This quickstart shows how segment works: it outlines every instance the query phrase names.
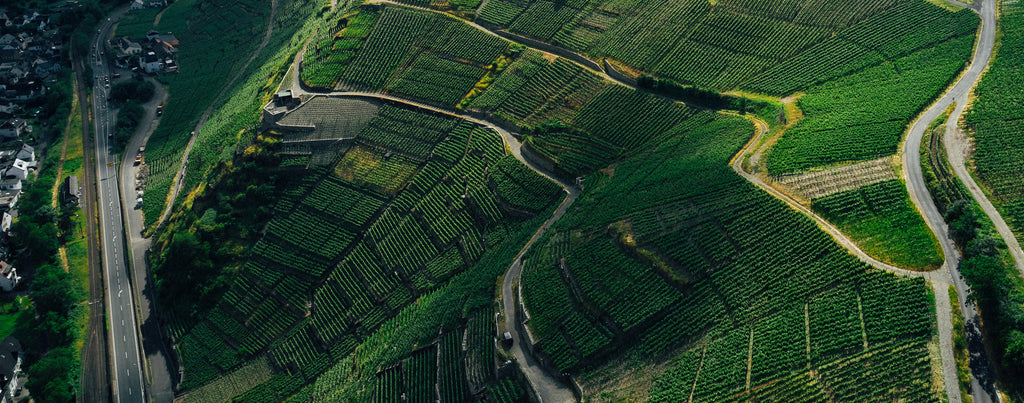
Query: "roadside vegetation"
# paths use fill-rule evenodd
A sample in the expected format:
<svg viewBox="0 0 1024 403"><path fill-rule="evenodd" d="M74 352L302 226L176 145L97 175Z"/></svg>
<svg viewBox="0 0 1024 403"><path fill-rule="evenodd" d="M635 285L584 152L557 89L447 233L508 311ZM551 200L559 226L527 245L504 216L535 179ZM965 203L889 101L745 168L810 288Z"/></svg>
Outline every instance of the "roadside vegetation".
<svg viewBox="0 0 1024 403"><path fill-rule="evenodd" d="M81 175L84 151L82 138L83 114L78 105L69 61L44 95L27 101L23 108L39 110L33 120L37 127L53 127L53 130L36 130L28 141L48 146L36 148L39 171L22 182L23 190L18 202L18 215L11 227L10 250L15 257L12 261L28 290L16 290L17 296L4 304L4 314L0 316L0 336L13 335L20 340L25 354L21 369L29 374L27 385L35 402L67 402L80 395L81 355L85 341L90 307L87 303L89 272L83 211L75 205L64 205L57 192L58 186L67 175ZM79 1L77 7L68 7L50 18L64 44L61 59L65 62L88 54L90 38L96 25L113 5L105 1ZM48 10L54 1L28 1L8 4L10 16L22 10Z"/></svg>
<svg viewBox="0 0 1024 403"><path fill-rule="evenodd" d="M27 386L36 400L59 402L71 400L78 393L82 348L85 340L89 306L87 302L89 265L86 257L84 215L76 205L65 205L58 201L54 208L54 199L60 199L56 190L61 179L74 172L80 172L82 164L82 114L76 103L64 129L52 142L40 164L43 169L34 180L23 182L24 190L19 202L19 216L12 226L11 250L23 250L12 263L29 284L28 298L16 298L17 313L10 317L14 322L10 332L21 341L27 357L23 366L30 376ZM70 152L62 160L62 151L66 147ZM72 108L72 99L68 97L67 106ZM57 177L59 170L66 173Z"/></svg>
<svg viewBox="0 0 1024 403"><path fill-rule="evenodd" d="M1024 282L996 229L979 205L971 199L968 191L951 170L948 164L942 138L949 109L930 128L925 140L929 145L922 161L925 179L936 205L944 215L952 237L963 257L960 263L960 272L971 288L971 295L978 308L986 334L986 344L993 346L991 359L997 366L1002 390L1015 396L1022 392L1016 387L1021 376L1021 367L1024 363L1024 321L1015 302L1024 300Z"/></svg>
<svg viewBox="0 0 1024 403"><path fill-rule="evenodd" d="M111 88L110 96L111 100L118 109L114 131L115 148L120 152L126 147L145 115L145 111L142 105L152 99L156 87L150 82L139 79L117 83Z"/></svg>

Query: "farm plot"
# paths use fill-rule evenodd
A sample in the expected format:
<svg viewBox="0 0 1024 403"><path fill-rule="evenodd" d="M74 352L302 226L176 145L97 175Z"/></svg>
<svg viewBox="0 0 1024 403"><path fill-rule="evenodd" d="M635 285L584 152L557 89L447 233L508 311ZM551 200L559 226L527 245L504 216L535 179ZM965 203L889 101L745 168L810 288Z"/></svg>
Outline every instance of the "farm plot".
<svg viewBox="0 0 1024 403"><path fill-rule="evenodd" d="M815 2L798 1L754 2L741 0L716 2L691 0L649 1L572 1L566 2L497 0L487 2L476 17L477 22L502 28L596 58L608 57L647 73L702 87L726 90L739 86L772 93L787 93L797 88L813 84L893 58L972 31L978 24L970 11L953 13L924 1L897 2L882 0L852 3L835 0Z"/></svg>
<svg viewBox="0 0 1024 403"><path fill-rule="evenodd" d="M905 186L902 181L893 179L866 185L854 190L845 191L813 199L812 203L814 210L833 223L852 238L864 251L883 260L902 267L915 268L925 268L936 267L942 262L940 246L909 199ZM891 230L900 227L900 232Z"/></svg>
<svg viewBox="0 0 1024 403"><path fill-rule="evenodd" d="M772 174L792 173L834 163L872 159L894 154L907 124L917 112L943 91L961 68L973 45L973 35L964 35L937 45L829 82L809 89L798 102L806 117L784 134L766 156L767 169Z"/></svg>
<svg viewBox="0 0 1024 403"><path fill-rule="evenodd" d="M846 165L824 170L792 175L784 175L776 179L777 183L787 186L800 196L809 199L815 199L846 191L854 190L864 186L883 181L896 179L895 169L892 165L892 158L887 157Z"/></svg>
<svg viewBox="0 0 1024 403"><path fill-rule="evenodd" d="M333 88L340 76L356 53L362 46L379 15L377 11L371 8L359 8L353 13L342 18L337 14L345 9L340 7L328 14L317 29L316 35L307 46L302 60L300 79L307 85L320 88Z"/></svg>
<svg viewBox="0 0 1024 403"><path fill-rule="evenodd" d="M497 116L509 121L531 125L552 121L561 121L569 118L607 85L598 76L581 66L563 58L559 58L536 69L538 59L534 58L514 71L506 71L499 78L514 74L524 80L517 85L518 79L512 78L494 88L490 88L481 95L486 101L470 106L471 108L485 106L484 102L493 103L495 98L504 99L490 110ZM492 91L498 92L493 97L487 93Z"/></svg>
<svg viewBox="0 0 1024 403"><path fill-rule="evenodd" d="M298 107L289 111L276 123L284 131L283 141L311 140L317 140L355 137L377 114L379 106L376 102L359 99L315 96Z"/></svg>
<svg viewBox="0 0 1024 403"><path fill-rule="evenodd" d="M643 145L612 169L587 175L587 192L525 258L522 287L532 329L541 341L537 346L562 371L585 373L602 366L612 357L634 348L652 357L682 346L695 346L671 362L669 371L655 381L649 393L654 401L721 401L744 391L749 376L752 391L801 374L810 366L860 368L868 357L899 354L913 346L919 349L933 332L927 289L921 281L905 280L870 269L846 253L810 221L736 176L726 164L749 135L749 124L739 119L712 115L712 121L670 131ZM906 394L936 399L929 378L918 376L931 370L930 361L914 359L900 365L913 376L899 385ZM887 393L890 381L883 374L840 372L823 382L871 388L873 393ZM823 395L823 388L808 385L807 396ZM600 387L586 393L604 394ZM893 302L883 299L892 292Z"/></svg>
<svg viewBox="0 0 1024 403"><path fill-rule="evenodd" d="M261 238L248 250L248 260L218 304L194 326L182 333L180 348L190 375L184 387L193 388L237 369L254 356L268 356L275 375L246 392L247 397L275 400L286 397L319 377L413 303L438 294L463 273L491 253L515 251L519 246L503 242L511 237L509 228L554 205L562 189L525 167L506 152L499 135L492 130L448 117L384 104L357 137L359 145L350 149L332 169L314 169L285 189ZM481 321L472 321L470 358L462 365L462 351L453 351L454 336L449 336L444 346L421 350L401 362L395 383L377 383L381 394L399 388L413 399L436 401L435 384L444 384L443 396L465 396L468 379L492 382L492 346L487 312L482 312ZM454 330L463 314L461 310L442 319L447 330ZM451 305L477 309L484 301L462 301ZM493 276L471 286L493 285ZM437 364L439 353L454 364ZM353 154L357 163L347 160Z"/></svg>
<svg viewBox="0 0 1024 403"><path fill-rule="evenodd" d="M900 2L894 6L842 31L838 34L783 62L742 84L741 88L759 92L782 95L846 75L886 61L892 61L955 39L972 35L978 24L978 16L969 10L951 13L935 5L922 1ZM968 58L957 50L950 54L950 48L935 61L951 58L961 63Z"/></svg>
<svg viewBox="0 0 1024 403"><path fill-rule="evenodd" d="M384 90L388 93L394 93L439 106L454 106L485 73L485 69L501 55L508 46L508 42L467 25L450 16L399 7L386 7L379 20L354 58L342 74L339 87L367 90Z"/></svg>
<svg viewBox="0 0 1024 403"><path fill-rule="evenodd" d="M1024 231L1024 178L1021 169L1024 154L1024 145L1019 141L1024 113L1020 108L1023 85L1020 80L1021 71L1016 66L1024 51L1024 42L1019 39L1024 29L1024 9L1015 4L1002 7L1000 25L1003 35L998 53L985 76L976 89L977 100L966 115L966 122L973 131L975 172L992 201L1020 240Z"/></svg>

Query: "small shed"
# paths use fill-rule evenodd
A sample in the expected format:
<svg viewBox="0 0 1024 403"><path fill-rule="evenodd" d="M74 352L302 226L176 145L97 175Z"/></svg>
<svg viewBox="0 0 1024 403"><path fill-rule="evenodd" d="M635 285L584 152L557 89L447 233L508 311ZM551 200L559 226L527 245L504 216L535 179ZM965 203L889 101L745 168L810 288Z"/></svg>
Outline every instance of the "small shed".
<svg viewBox="0 0 1024 403"><path fill-rule="evenodd" d="M77 176L72 175L66 178L62 186L63 199L65 204L79 204L80 194L80 188L79 188Z"/></svg>

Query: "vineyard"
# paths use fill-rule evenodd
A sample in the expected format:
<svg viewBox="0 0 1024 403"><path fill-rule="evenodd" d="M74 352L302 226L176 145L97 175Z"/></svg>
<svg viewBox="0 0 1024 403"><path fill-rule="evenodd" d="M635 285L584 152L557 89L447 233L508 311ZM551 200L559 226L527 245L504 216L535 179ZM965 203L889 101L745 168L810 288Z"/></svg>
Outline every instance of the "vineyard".
<svg viewBox="0 0 1024 403"><path fill-rule="evenodd" d="M336 14L344 9L339 8L319 25L315 35L307 46L302 60L300 79L308 85L317 88L333 88L341 74L354 55L363 44L379 14L373 9L359 9L353 14L344 16L339 18Z"/></svg>
<svg viewBox="0 0 1024 403"><path fill-rule="evenodd" d="M613 180L608 171L587 176L587 192L526 257L522 282L524 298L530 313L530 327L541 340L535 347L559 371L589 371L628 349L653 358L682 347L687 350L671 361L670 369L655 379L653 388L641 392L658 401L722 401L750 391L788 401L798 396L822 396L828 391L869 389L874 401L884 392L938 401L931 384L931 366L924 343L932 337L931 297L921 279L903 279L867 268L835 244L810 221L741 179L728 169L727 162L749 136L749 124L738 118L718 117L711 122L676 129L615 166ZM907 374L894 393L887 388L892 376L869 369L882 364L889 373ZM804 382L808 368L832 374L819 380L827 386ZM596 386L584 395L613 397L622 391ZM905 354L915 358L901 361L894 358Z"/></svg>
<svg viewBox="0 0 1024 403"><path fill-rule="evenodd" d="M793 175L785 175L777 179L776 183L784 185L803 198L812 199L819 198L846 191L854 190L866 185L897 178L891 156L823 170Z"/></svg>
<svg viewBox="0 0 1024 403"><path fill-rule="evenodd" d="M989 71L975 89L978 98L964 118L973 132L975 173L1002 216L1020 240L1024 231L1024 193L1021 166L1024 154L1024 145L1018 140L1022 127L1021 119L1024 115L1020 107L1021 90L1020 71L1016 66L1024 53L1024 42L1018 39L1024 30L1024 9L1017 5L1003 7L1001 26L1003 39Z"/></svg>
<svg viewBox="0 0 1024 403"><path fill-rule="evenodd" d="M195 324L181 323L174 327L186 373L184 389L227 390L221 375L239 373L253 357L267 357L274 374L239 391L241 401L278 401L288 397L341 363L361 344L364 355L376 336L387 333L388 326L401 326L409 305L426 306L426 299L443 297L450 288L492 286L496 264L485 270L473 269L482 258L517 250L520 233L537 227L524 221L553 206L562 189L533 172L506 153L499 135L490 129L445 116L383 104L356 137L357 145L340 158L334 167L314 169L292 181L281 194L262 236L250 249L244 266L218 303ZM467 300L460 290L446 315L432 319L439 324L429 332L408 335L418 340L402 346L428 346L414 351L388 349L388 357L372 362L379 366L375 392L379 397L404 394L414 401L436 401L435 384L445 401L461 401L473 385L478 389L494 382L493 329L486 298ZM358 164L346 159L355 154Z"/></svg>
<svg viewBox="0 0 1024 403"><path fill-rule="evenodd" d="M473 28L450 16L399 7L385 7L375 26L341 73L339 88L378 91L398 95L438 106L454 106L481 79L492 64L508 47L509 42ZM349 51L331 51L326 58L339 57Z"/></svg>
<svg viewBox="0 0 1024 403"><path fill-rule="evenodd" d="M512 157L495 131L479 124L391 102L317 96L286 114L272 131L257 133L258 113L303 45L300 79L313 88L376 92L483 115L518 126L526 152L568 178L581 177L581 196L524 256L521 288L538 359L555 371L579 376L607 370L626 357L642 357L631 370L643 379L632 384L583 382L583 398L667 401L942 401L932 380L933 299L922 279L906 279L871 269L848 254L811 221L737 176L727 163L751 136L750 122L615 84L573 61L516 45L448 15L390 5L325 6L284 2L269 44L200 130L184 184L194 191L158 244L187 244L188 236L214 240L227 221L255 218L231 216L232 207L254 204L261 225L206 252L231 252L243 257L237 265L217 269L231 274L216 299L188 305L189 311L169 316L184 372L185 401L302 402L375 401L401 402L528 401L527 383L500 366L507 360L495 347L494 282L556 207L563 190ZM598 58L607 57L655 76L719 90L740 89L776 95L807 91L798 102L806 117L787 131L765 158L770 173L778 175L893 154L907 122L957 74L970 51L978 18L968 11L950 12L920 0L812 1L700 0L399 0L407 4L441 10ZM810 197L814 208L872 251L887 253L915 268L938 264L935 242L910 203L902 183L875 166L851 168L873 170L867 185L853 179ZM185 104L154 136L145 217L153 221L170 186L187 135L202 107ZM248 186L238 195L210 197L217 188L238 184L209 175L234 157L240 165L268 165L279 187ZM305 143L345 137L344 146L319 147ZM215 89L194 90L197 99L213 99ZM994 122L978 120L977 128L997 127ZM178 227L184 216L195 224Z"/></svg>
<svg viewBox="0 0 1024 403"><path fill-rule="evenodd" d="M978 20L968 11L954 14L924 1L901 1L880 0L852 3L837 0L814 2L800 0L769 2L743 0L712 2L693 0L652 1L580 0L553 2L546 0L497 0L486 2L475 17L477 22L492 27L501 28L589 56L593 59L608 57L648 73L703 87L724 90L742 87L770 93L786 93L889 59L974 30Z"/></svg>
<svg viewBox="0 0 1024 403"><path fill-rule="evenodd" d="M899 180L889 180L863 186L858 189L841 192L818 198L812 200L814 210L834 224L858 243L861 248L873 256L880 256L893 263L902 267L917 268L927 268L936 267L943 262L940 247L911 202L904 183ZM892 228L900 228L900 231L892 231Z"/></svg>
<svg viewBox="0 0 1024 403"><path fill-rule="evenodd" d="M945 89L969 57L974 41L974 34L965 34L891 61L880 64L809 89L798 102L806 117L783 135L767 155L767 168L773 175L805 170L809 168L852 160L865 160L890 155L896 152L906 126L915 115ZM971 11L960 11L965 18L978 19Z"/></svg>

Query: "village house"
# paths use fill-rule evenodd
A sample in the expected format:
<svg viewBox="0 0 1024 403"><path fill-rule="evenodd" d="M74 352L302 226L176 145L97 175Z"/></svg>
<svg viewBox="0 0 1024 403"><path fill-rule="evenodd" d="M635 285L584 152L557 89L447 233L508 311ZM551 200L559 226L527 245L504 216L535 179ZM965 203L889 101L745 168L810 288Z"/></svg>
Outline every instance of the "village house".
<svg viewBox="0 0 1024 403"><path fill-rule="evenodd" d="M14 267L6 262L0 260L0 288L5 292L10 292L17 286L21 279Z"/></svg>
<svg viewBox="0 0 1024 403"><path fill-rule="evenodd" d="M0 138L14 139L19 137L23 134L29 132L29 127L27 123L24 119L16 118L9 119L0 125Z"/></svg>
<svg viewBox="0 0 1024 403"><path fill-rule="evenodd" d="M18 376L21 371L23 354L20 342L12 336L9 336L0 343L0 389L0 403L8 403L14 401L14 397L20 393L21 387L18 382Z"/></svg>

